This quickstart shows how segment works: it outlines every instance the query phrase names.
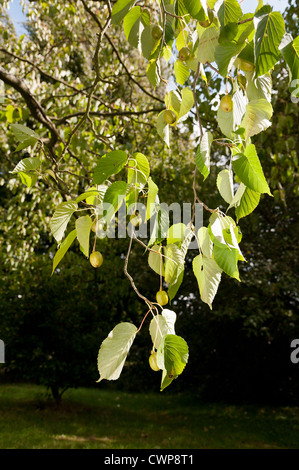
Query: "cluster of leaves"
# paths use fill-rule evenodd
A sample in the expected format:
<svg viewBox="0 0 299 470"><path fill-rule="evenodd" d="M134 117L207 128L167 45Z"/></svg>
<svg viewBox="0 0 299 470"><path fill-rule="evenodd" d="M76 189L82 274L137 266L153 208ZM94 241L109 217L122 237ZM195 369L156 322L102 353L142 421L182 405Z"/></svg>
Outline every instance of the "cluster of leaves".
<svg viewBox="0 0 299 470"><path fill-rule="evenodd" d="M273 112L271 101L272 83L271 72L282 56L288 67L291 93L295 98L299 91L293 86L299 74L298 38L294 39L286 32L282 15L260 1L255 12L244 14L237 0L225 0L221 1L163 0L141 6L134 0L119 0L107 12L107 19L98 39L103 37L110 22L118 28L122 27L128 43L142 55L146 62L146 75L154 90L161 84L167 84L163 108L156 119L156 132L167 147L172 148L171 131L182 129L187 118L193 113L194 153L194 207L198 202L211 214L208 225L194 232L194 212L189 224L175 224L169 227L169 217L159 201L159 188L150 175L150 162L142 152L129 152L113 148L108 152L104 152L93 169L89 184L74 198L62 190L64 184L56 170L70 148L75 153L75 134L81 125L81 121L71 130L67 141L60 140L57 159L52 157L53 149L43 141L43 136L20 124L13 124L12 129L19 142L17 152L31 147L33 155L37 146L45 157L49 152L53 165L42 168L42 161L38 155L22 159L13 170L29 188L35 184L39 175L48 174L67 197L56 208L50 224L51 232L59 246L53 261L53 273L76 238L84 255L90 257L90 233L95 230L94 251L97 239L105 237L123 203L135 214L139 198L147 202L143 222L155 219L147 246L149 267L167 283L170 302L175 297L183 280L186 254L193 236L198 242L199 253L193 260L193 271L197 280L201 299L211 308L223 273L240 281L238 261L246 261L239 246L242 237L240 229L234 219L216 208L211 209L198 198L196 186L198 171L204 180L209 177L212 146L222 145L229 153L227 165L217 174L217 188L229 211L234 208L237 221L253 212L259 203L262 194L272 195L266 179L252 138L270 126ZM174 333L174 312L163 308L140 294L127 270L133 240L142 243L133 229L125 262L125 271L135 291L145 302L153 316L150 331L158 369L162 371L161 390L183 371L188 357L188 348L184 340ZM138 330L133 324L121 323L114 328L100 348L98 360L100 379L114 380L119 377L128 353ZM213 70L223 79L224 97L228 107L223 106L222 98L217 111L217 123L221 133L221 138L202 124L198 108L199 91L197 85L199 77L207 86L209 69ZM91 121L90 106L93 93L100 79L98 57L95 56L96 76L82 119ZM75 226L66 236L66 231L74 215ZM57 137L55 128L47 122L49 131ZM88 211L91 215L78 216L78 211ZM168 64L166 78L163 67L164 61ZM119 179L126 170L126 178ZM96 48L96 55L100 46L100 41Z"/></svg>

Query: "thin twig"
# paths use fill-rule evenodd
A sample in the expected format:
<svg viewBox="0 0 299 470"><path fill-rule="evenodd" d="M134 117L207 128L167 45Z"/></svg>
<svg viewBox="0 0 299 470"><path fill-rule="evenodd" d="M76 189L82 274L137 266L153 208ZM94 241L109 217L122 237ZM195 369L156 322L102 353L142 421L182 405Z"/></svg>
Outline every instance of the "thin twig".
<svg viewBox="0 0 299 470"><path fill-rule="evenodd" d="M136 294L149 306L150 310L151 310L156 307L154 307L151 301L148 300L145 296L140 293L136 286L132 277L128 272L128 263L131 250L132 246L132 242L133 238L131 236L128 249L125 260L124 267L124 273L129 280Z"/></svg>

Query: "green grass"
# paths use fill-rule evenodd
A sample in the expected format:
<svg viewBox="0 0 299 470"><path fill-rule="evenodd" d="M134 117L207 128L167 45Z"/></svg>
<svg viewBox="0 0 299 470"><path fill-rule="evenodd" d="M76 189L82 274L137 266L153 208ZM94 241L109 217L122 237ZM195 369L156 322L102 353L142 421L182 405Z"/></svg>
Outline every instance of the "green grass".
<svg viewBox="0 0 299 470"><path fill-rule="evenodd" d="M31 385L0 385L0 449L148 449L258 449L299 448L299 407L291 407L234 406L222 404L202 404L195 397L163 393L157 394L136 394L99 389L84 389L70 390L64 394L60 409L46 402L43 388Z"/></svg>

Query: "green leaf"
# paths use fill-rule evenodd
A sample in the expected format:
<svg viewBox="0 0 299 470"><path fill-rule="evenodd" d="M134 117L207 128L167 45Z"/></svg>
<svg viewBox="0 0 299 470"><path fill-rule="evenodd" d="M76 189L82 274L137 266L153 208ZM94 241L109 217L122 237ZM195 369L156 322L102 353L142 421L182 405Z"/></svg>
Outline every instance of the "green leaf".
<svg viewBox="0 0 299 470"><path fill-rule="evenodd" d="M217 111L217 121L220 128L222 132L226 137L231 138L232 138L232 134L234 130L235 126L234 125L234 114L233 110L229 112L226 112L222 110L220 106L219 107Z"/></svg>
<svg viewBox="0 0 299 470"><path fill-rule="evenodd" d="M153 223L153 228L150 235L150 240L148 244L148 246L150 246L156 242L156 243L161 241L166 237L169 226L169 215L168 211L164 209L160 205L156 207L154 225Z"/></svg>
<svg viewBox="0 0 299 470"><path fill-rule="evenodd" d="M156 126L158 134L162 139L169 148L169 126L165 121L164 117L165 113L165 110L163 110L158 116Z"/></svg>
<svg viewBox="0 0 299 470"><path fill-rule="evenodd" d="M188 29L183 29L178 35L176 39L176 47L179 52L183 47L187 47L189 42L190 42L190 35L187 30Z"/></svg>
<svg viewBox="0 0 299 470"><path fill-rule="evenodd" d="M178 223L173 225L168 229L167 236L167 244L177 244L180 246L184 238L184 236L186 229L186 225L183 223Z"/></svg>
<svg viewBox="0 0 299 470"><path fill-rule="evenodd" d="M158 191L159 191L158 187L153 181L151 177L149 177L148 180L148 188L147 205L146 212L147 216L147 220L150 219L156 207L159 202Z"/></svg>
<svg viewBox="0 0 299 470"><path fill-rule="evenodd" d="M118 323L109 334L107 338L103 341L99 350L97 361L98 369L100 376L98 382L104 379L111 380L117 380L121 374L124 364L137 332L136 326L128 322Z"/></svg>
<svg viewBox="0 0 299 470"><path fill-rule="evenodd" d="M253 66L254 69L254 43L252 40L252 42L245 44L247 45L243 48L238 57L241 61L245 61L250 62ZM242 63L241 65L239 59L237 64L243 67L243 66Z"/></svg>
<svg viewBox="0 0 299 470"><path fill-rule="evenodd" d="M170 301L175 297L182 283L184 275L184 267L183 265L179 265L177 269L177 276L174 278L173 278L168 287L168 296Z"/></svg>
<svg viewBox="0 0 299 470"><path fill-rule="evenodd" d="M184 5L187 12L188 13L194 18L200 21L204 21L206 19L206 15L205 11L202 6L200 0L183 0Z"/></svg>
<svg viewBox="0 0 299 470"><path fill-rule="evenodd" d="M188 67L180 60L179 59L175 61L174 66L174 70L176 81L179 85L184 85L184 84L189 77L190 73L190 71Z"/></svg>
<svg viewBox="0 0 299 470"><path fill-rule="evenodd" d="M178 242L180 248L179 257L177 258L178 264L176 268L168 286L168 296L170 301L175 297L182 283L184 276L184 268L185 258L191 241L194 235L194 231L190 227L190 223L186 226L183 224L175 224L170 229L168 233L169 236L167 244ZM178 236L178 230L180 233Z"/></svg>
<svg viewBox="0 0 299 470"><path fill-rule="evenodd" d="M103 198L104 209L105 215L104 213L104 218L107 224L109 224L114 215L119 209L123 202L126 197L126 195L128 188L128 184L122 181L116 181L110 185L105 193L104 200Z"/></svg>
<svg viewBox="0 0 299 470"><path fill-rule="evenodd" d="M217 14L220 22L221 26L225 26L229 23L238 22L239 19L242 15L242 10L237 0L224 0L219 9Z"/></svg>
<svg viewBox="0 0 299 470"><path fill-rule="evenodd" d="M53 260L53 267L52 272L52 276L56 268L70 247L75 239L77 235L76 230L74 230L69 233L65 239L61 244L60 247L56 253Z"/></svg>
<svg viewBox="0 0 299 470"><path fill-rule="evenodd" d="M217 177L216 184L219 191L223 199L229 204L230 204L233 199L234 194L233 189L233 179L232 172L226 169L220 172Z"/></svg>
<svg viewBox="0 0 299 470"><path fill-rule="evenodd" d="M239 23L244 22L243 24L238 24L238 31L234 39L238 44L246 42L249 43L253 40L255 31L253 21L249 21L245 22L246 19L247 20L251 19L253 15L251 14L253 13L249 13L242 15L239 20Z"/></svg>
<svg viewBox="0 0 299 470"><path fill-rule="evenodd" d="M187 88L182 89L181 94L182 98L180 106L179 111L178 119L180 119L187 115L192 108L194 104L194 98L193 93L191 89L186 87Z"/></svg>
<svg viewBox="0 0 299 470"><path fill-rule="evenodd" d="M215 50L218 44L219 31L216 27L212 26L205 29L205 30L199 39L197 51L197 57L198 61L204 64L207 62L212 63L215 59Z"/></svg>
<svg viewBox="0 0 299 470"><path fill-rule="evenodd" d="M209 231L207 227L201 227L198 231L198 241L200 249L203 255L207 258L212 258L213 245L212 241L210 237Z"/></svg>
<svg viewBox="0 0 299 470"><path fill-rule="evenodd" d="M240 51L245 47L245 43L237 44L233 42L226 42L223 44L218 44L215 50L215 60L218 66L219 72L225 78L231 70L235 60Z"/></svg>
<svg viewBox="0 0 299 470"><path fill-rule="evenodd" d="M241 90L242 89L239 89L234 93L233 98L233 125L234 131L235 133L237 129L240 125L245 112L248 101L245 95Z"/></svg>
<svg viewBox="0 0 299 470"><path fill-rule="evenodd" d="M231 42L236 36L238 32L238 24L235 22L231 22L221 27L220 30L219 40L219 44L226 43L231 43Z"/></svg>
<svg viewBox="0 0 299 470"><path fill-rule="evenodd" d="M193 259L193 271L196 277L198 284L202 301L208 304L211 310L212 308L212 303L217 292L218 288L221 278L221 273L222 271L217 264L212 258L208 258L200 254Z"/></svg>
<svg viewBox="0 0 299 470"><path fill-rule="evenodd" d="M87 258L89 257L89 247L90 233L92 222L92 218L88 215L80 217L76 220L75 227L76 225L77 238L79 242L82 251Z"/></svg>
<svg viewBox="0 0 299 470"><path fill-rule="evenodd" d="M180 246L181 251L184 257L185 258L191 242L195 234L194 235L194 230L191 224L191 222L190 221L186 227L184 234L184 237Z"/></svg>
<svg viewBox="0 0 299 470"><path fill-rule="evenodd" d="M95 169L93 177L93 183L101 185L103 183L111 176L116 174L120 172L126 164L128 159L127 155L124 151L116 150L118 151L113 151L106 154L100 158Z"/></svg>
<svg viewBox="0 0 299 470"><path fill-rule="evenodd" d="M155 25L150 24L146 26L145 27L141 35L141 48L143 56L148 60L152 58L153 60L154 56L153 58L152 56L157 49L161 41L161 39L157 40L153 37L152 32L154 26L157 26ZM156 55L155 53L155 57L156 59Z"/></svg>
<svg viewBox="0 0 299 470"><path fill-rule="evenodd" d="M38 141L34 138L32 137L27 138L29 139L24 140L24 141L19 143L19 144L15 150L14 152L17 152L22 150L30 146L32 146Z"/></svg>
<svg viewBox="0 0 299 470"><path fill-rule="evenodd" d="M141 188L147 183L148 178L150 174L150 166L147 157L141 153L137 152L131 156L129 160L128 165L129 166L127 180L128 184L133 184Z"/></svg>
<svg viewBox="0 0 299 470"><path fill-rule="evenodd" d="M159 68L160 68L159 62L155 60L150 60L147 66L146 72L148 79L150 83L154 88L155 89L160 82Z"/></svg>
<svg viewBox="0 0 299 470"><path fill-rule="evenodd" d="M54 237L58 243L62 240L65 231L69 221L74 213L78 208L77 202L72 201L62 202L62 203L58 205L52 217L50 222L50 226L51 232Z"/></svg>
<svg viewBox="0 0 299 470"><path fill-rule="evenodd" d="M165 275L164 260L165 259L162 255L162 246L160 245L155 245L150 248L148 259L148 263L150 267L156 274L164 276Z"/></svg>
<svg viewBox="0 0 299 470"><path fill-rule="evenodd" d="M211 144L213 140L213 136L210 131L204 133L200 143L197 148L196 151L195 159L197 168L203 176L205 181L210 172L210 150Z"/></svg>
<svg viewBox="0 0 299 470"><path fill-rule="evenodd" d="M284 38L280 47L281 52L284 59L288 67L289 73L289 82L290 90L293 96L299 97L299 89L296 80L299 80L299 36L293 40L292 39L291 35L287 34L285 38ZM295 85L293 84L295 80Z"/></svg>
<svg viewBox="0 0 299 470"><path fill-rule="evenodd" d="M236 249L222 243L215 239L214 241L213 253L214 259L219 267L229 276L236 279L240 281L238 267L237 265L239 257L239 250Z"/></svg>
<svg viewBox="0 0 299 470"><path fill-rule="evenodd" d="M111 20L112 24L120 24L123 19L134 4L136 0L118 0L114 5L112 9L112 13Z"/></svg>
<svg viewBox="0 0 299 470"><path fill-rule="evenodd" d="M184 267L184 257L180 249L177 245L173 244L169 244L164 247L165 261L165 281L168 285L171 283L175 283L181 270L178 271L179 266Z"/></svg>
<svg viewBox="0 0 299 470"><path fill-rule="evenodd" d="M11 127L13 131L16 138L21 142L23 142L29 139L29 138L36 141L40 140L40 136L36 132L29 128L23 125L19 124L11 124Z"/></svg>
<svg viewBox="0 0 299 470"><path fill-rule="evenodd" d="M246 189L246 186L241 182L227 210L227 211L233 207L237 207L240 203L240 201Z"/></svg>
<svg viewBox="0 0 299 470"><path fill-rule="evenodd" d="M177 91L173 90L171 90L168 95L166 93L165 98L165 102L166 108L168 108L172 110L178 115L180 115L182 101L182 97L181 96Z"/></svg>
<svg viewBox="0 0 299 470"><path fill-rule="evenodd" d="M245 72L245 76L247 80L246 92L249 101L264 99L271 103L272 82L272 78L270 73L254 78L254 72Z"/></svg>
<svg viewBox="0 0 299 470"><path fill-rule="evenodd" d="M158 349L163 339L167 334L171 334L175 335L175 331L176 313L171 310L167 309L163 309L161 314L155 315L152 319L150 323L149 330L153 345L155 349Z"/></svg>
<svg viewBox="0 0 299 470"><path fill-rule="evenodd" d="M236 216L238 220L248 215L253 212L254 209L258 206L260 199L261 194L251 190L250 188L246 187L239 204L236 208L235 210Z"/></svg>
<svg viewBox="0 0 299 470"><path fill-rule="evenodd" d="M15 167L11 173L25 172L34 171L38 169L41 163L39 157L29 157L21 160Z"/></svg>
<svg viewBox="0 0 299 470"><path fill-rule="evenodd" d="M36 183L38 176L37 174L31 173L22 172L18 172L18 174L20 178L22 183L26 185L26 186L30 188L31 187Z"/></svg>
<svg viewBox="0 0 299 470"><path fill-rule="evenodd" d="M186 10L185 4L185 0L177 0L175 3L175 13L179 16L181 16L188 15L187 8ZM190 18L191 17L187 16L183 19L188 22L188 21Z"/></svg>
<svg viewBox="0 0 299 470"><path fill-rule="evenodd" d="M218 244L220 248L236 249L238 253L238 259L245 261L238 244L239 234L239 230L235 222L231 217L227 216L221 216L221 214L213 213L210 218L209 231L212 240L214 244ZM222 265L218 265L223 269Z"/></svg>
<svg viewBox="0 0 299 470"><path fill-rule="evenodd" d="M97 185L96 187L92 187L85 193L79 196L76 200L77 203L79 201L77 200L86 195L86 203L89 204L93 205L97 205L102 203L106 192L109 186L105 185ZM96 190L97 191L97 195L91 194L91 193Z"/></svg>
<svg viewBox="0 0 299 470"><path fill-rule="evenodd" d="M124 31L127 39L130 44L134 47L141 49L141 35L143 31L145 26L150 24L150 16L147 10L143 10L140 6L135 6L128 12L124 18L123 25Z"/></svg>
<svg viewBox="0 0 299 470"><path fill-rule="evenodd" d="M169 334L166 335L161 343L157 352L157 361L158 365L162 370L166 370L168 381L165 382L165 378L162 374L161 392L165 389L165 387L169 385L173 379L177 378L183 371L188 361L189 353L188 346L184 339L176 335Z"/></svg>
<svg viewBox="0 0 299 470"><path fill-rule="evenodd" d="M278 61L280 55L279 46L284 35L285 31L285 25L281 13L269 11L267 5L256 13L254 20L255 34L254 42L255 44L255 68L256 76L264 75L270 71Z"/></svg>
<svg viewBox="0 0 299 470"><path fill-rule="evenodd" d="M268 128L271 124L270 120L273 113L273 109L271 105L267 100L263 99L260 99L251 101L247 104L246 111L241 123L241 127L245 127L245 138L246 140L250 137L259 133Z"/></svg>
<svg viewBox="0 0 299 470"><path fill-rule="evenodd" d="M91 189L87 191L78 196L74 201L78 203L89 198L94 198L99 195L99 191L95 189L93 190Z"/></svg>
<svg viewBox="0 0 299 470"><path fill-rule="evenodd" d="M15 111L15 109L17 113L17 108L13 108L15 107L13 106L9 104L10 105L7 105L5 114L6 118L9 123L13 123Z"/></svg>
<svg viewBox="0 0 299 470"><path fill-rule="evenodd" d="M255 146L251 144L246 147L246 148L244 153L236 154L233 158L233 168L235 172L241 181L248 187L254 191L260 193L266 193L271 195L271 193L263 172L263 170L256 152Z"/></svg>

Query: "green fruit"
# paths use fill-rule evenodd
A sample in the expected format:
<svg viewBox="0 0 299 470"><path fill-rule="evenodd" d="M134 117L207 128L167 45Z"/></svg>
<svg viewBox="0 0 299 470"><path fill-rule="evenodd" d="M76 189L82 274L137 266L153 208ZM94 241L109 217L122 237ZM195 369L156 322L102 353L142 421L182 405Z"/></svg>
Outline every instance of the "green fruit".
<svg viewBox="0 0 299 470"><path fill-rule="evenodd" d="M246 87L246 85L247 81L245 76L243 75L238 75L237 79L240 85L244 88Z"/></svg>
<svg viewBox="0 0 299 470"><path fill-rule="evenodd" d="M97 220L95 219L92 224L91 229L91 230L97 234L103 230L104 230L104 225Z"/></svg>
<svg viewBox="0 0 299 470"><path fill-rule="evenodd" d="M162 39L161 38L163 34L163 30L160 25L154 25L151 31L152 37L156 40Z"/></svg>
<svg viewBox="0 0 299 470"><path fill-rule="evenodd" d="M164 119L167 124L173 124L176 120L176 114L171 110L165 110L164 115Z"/></svg>
<svg viewBox="0 0 299 470"><path fill-rule="evenodd" d="M253 71L255 69L255 65L251 62L245 60L239 59L239 67L242 71L249 72Z"/></svg>
<svg viewBox="0 0 299 470"><path fill-rule="evenodd" d="M160 369L157 363L157 353L152 353L150 357L149 358L149 364L152 370L157 371L161 370Z"/></svg>
<svg viewBox="0 0 299 470"><path fill-rule="evenodd" d="M91 226L91 230L94 232L98 231L97 230L97 227L98 223L97 219L95 219L92 224Z"/></svg>
<svg viewBox="0 0 299 470"><path fill-rule="evenodd" d="M142 222L142 217L138 214L140 213L136 212L130 216L130 220L131 224L135 227L138 227Z"/></svg>
<svg viewBox="0 0 299 470"><path fill-rule="evenodd" d="M97 251L93 251L90 255L90 262L93 267L97 268L101 266L103 262L103 257L101 253Z"/></svg>
<svg viewBox="0 0 299 470"><path fill-rule="evenodd" d="M220 107L224 112L228 112L232 111L233 105L232 96L230 95L227 95L223 96L220 103Z"/></svg>
<svg viewBox="0 0 299 470"><path fill-rule="evenodd" d="M166 305L168 302L168 296L166 292L166 291L161 290L157 292L156 297L157 302L162 306Z"/></svg>
<svg viewBox="0 0 299 470"><path fill-rule="evenodd" d="M209 27L210 25L210 21L208 20L204 20L206 21L199 21L200 26L204 27L205 28Z"/></svg>
<svg viewBox="0 0 299 470"><path fill-rule="evenodd" d="M185 61L189 59L190 57L190 49L189 51L188 47L182 47L184 48L180 49L179 54L179 58L181 61Z"/></svg>

